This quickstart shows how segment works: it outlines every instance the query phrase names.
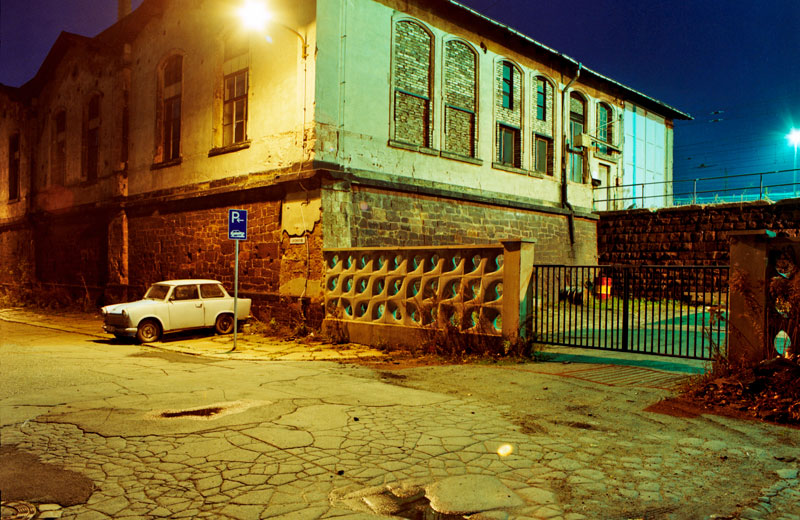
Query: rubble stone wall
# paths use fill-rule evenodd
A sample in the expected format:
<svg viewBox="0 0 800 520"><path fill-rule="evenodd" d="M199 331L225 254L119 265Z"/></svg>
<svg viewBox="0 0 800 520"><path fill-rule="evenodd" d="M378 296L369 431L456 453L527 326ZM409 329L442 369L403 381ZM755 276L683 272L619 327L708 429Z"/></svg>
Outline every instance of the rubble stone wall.
<svg viewBox="0 0 800 520"><path fill-rule="evenodd" d="M761 201L708 206L690 206L652 210L615 211L601 213L597 229L598 237L598 255L600 264L656 264L679 265L729 265L729 232L766 229L777 232L784 232L790 236L800 236L800 198L771 203Z"/></svg>

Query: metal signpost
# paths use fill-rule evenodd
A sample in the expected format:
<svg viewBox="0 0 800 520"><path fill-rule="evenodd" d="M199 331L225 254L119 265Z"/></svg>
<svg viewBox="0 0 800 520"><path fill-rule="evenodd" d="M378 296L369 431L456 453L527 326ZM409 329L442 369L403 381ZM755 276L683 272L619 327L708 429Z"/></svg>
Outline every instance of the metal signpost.
<svg viewBox="0 0 800 520"><path fill-rule="evenodd" d="M233 330L234 334L234 343L231 351L235 351L237 344L238 316L237 304L238 302L238 270L239 240L247 240L247 210L237 209L229 209L228 216L228 238L235 241L235 260L234 283L234 306L233 310L234 316Z"/></svg>

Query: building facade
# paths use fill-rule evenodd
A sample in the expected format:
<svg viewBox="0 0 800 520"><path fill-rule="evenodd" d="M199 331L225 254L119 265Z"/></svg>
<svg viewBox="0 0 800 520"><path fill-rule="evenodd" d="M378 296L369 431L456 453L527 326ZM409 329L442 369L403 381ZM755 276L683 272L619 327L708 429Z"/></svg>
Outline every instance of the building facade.
<svg viewBox="0 0 800 520"><path fill-rule="evenodd" d="M98 303L137 296L147 284L167 278L201 277L233 282L233 244L226 236L228 208L249 209L249 234L240 251L240 291L254 298L256 314L265 319L295 307L304 315L313 314L322 295L323 248L482 244L517 238L536 238L538 263L593 264L597 258L595 203L597 186L617 186L635 170L642 148L629 152L628 110L636 106L655 122L658 142L648 141L646 162L657 176L671 177L671 120L689 116L582 66L577 62L453 1L337 0L273 1L273 21L257 31L243 29L236 2L225 0L145 0L141 6L92 39L63 32L35 77L23 87L1 89L0 163L3 169L0 190L0 282L8 292L20 287L51 286L93 294Z"/></svg>

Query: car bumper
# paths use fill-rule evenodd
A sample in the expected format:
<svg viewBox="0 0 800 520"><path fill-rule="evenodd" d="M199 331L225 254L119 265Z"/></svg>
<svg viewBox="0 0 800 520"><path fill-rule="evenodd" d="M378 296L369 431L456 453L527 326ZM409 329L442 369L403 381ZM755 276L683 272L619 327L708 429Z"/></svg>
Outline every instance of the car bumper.
<svg viewBox="0 0 800 520"><path fill-rule="evenodd" d="M129 328L110 325L104 325L103 328L106 333L117 335L135 337L137 330L136 328Z"/></svg>

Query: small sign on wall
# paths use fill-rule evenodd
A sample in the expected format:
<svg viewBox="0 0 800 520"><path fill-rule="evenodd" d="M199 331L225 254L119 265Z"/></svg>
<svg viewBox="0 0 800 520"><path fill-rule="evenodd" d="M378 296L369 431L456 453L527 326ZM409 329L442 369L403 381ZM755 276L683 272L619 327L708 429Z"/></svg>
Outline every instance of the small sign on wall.
<svg viewBox="0 0 800 520"><path fill-rule="evenodd" d="M305 244L306 242L306 237L304 236L302 237L291 237L290 240L290 244L293 245Z"/></svg>

